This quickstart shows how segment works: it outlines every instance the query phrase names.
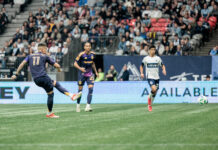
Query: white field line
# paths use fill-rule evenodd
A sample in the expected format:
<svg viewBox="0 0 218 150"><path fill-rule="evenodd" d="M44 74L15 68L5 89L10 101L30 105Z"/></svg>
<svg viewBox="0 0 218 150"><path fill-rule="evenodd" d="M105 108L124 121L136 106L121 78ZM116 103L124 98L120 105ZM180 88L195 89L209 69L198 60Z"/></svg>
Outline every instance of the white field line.
<svg viewBox="0 0 218 150"><path fill-rule="evenodd" d="M47 143L31 144L30 143L24 144L2 144L4 143L0 144L0 147L74 147L83 146L81 147L92 146L100 147L104 146L113 147L115 146L120 147L120 146L127 147L131 146L132 147L138 146L143 147L149 146L150 147L154 146L155 147L161 147L168 146L177 147L181 147L188 146L188 147L192 146L203 147L217 147L218 145L218 144L207 143L195 144L177 143L159 144L111 144L86 144L88 143L80 144L73 143L71 144L66 143L56 144L51 143L45 144Z"/></svg>

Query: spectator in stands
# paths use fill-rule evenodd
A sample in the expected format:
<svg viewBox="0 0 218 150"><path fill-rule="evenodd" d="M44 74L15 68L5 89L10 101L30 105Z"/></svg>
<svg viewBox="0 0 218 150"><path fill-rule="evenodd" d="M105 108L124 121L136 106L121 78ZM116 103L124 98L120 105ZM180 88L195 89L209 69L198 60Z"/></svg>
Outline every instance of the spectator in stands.
<svg viewBox="0 0 218 150"><path fill-rule="evenodd" d="M15 43L19 38L22 39L22 34L20 33L20 29L18 28L17 27L16 32L14 35L13 40Z"/></svg>
<svg viewBox="0 0 218 150"><path fill-rule="evenodd" d="M27 54L25 53L24 48L23 46L21 49L20 47L20 51L18 55L16 56L19 57L25 58ZM23 59L22 58L22 60L23 60Z"/></svg>
<svg viewBox="0 0 218 150"><path fill-rule="evenodd" d="M175 54L177 49L176 50L176 45L175 47L173 41L170 41L169 44L169 48L170 54L174 55Z"/></svg>
<svg viewBox="0 0 218 150"><path fill-rule="evenodd" d="M120 76L120 81L129 81L129 70L128 72L127 67L126 63L123 67L123 71L122 69L123 73L121 77Z"/></svg>
<svg viewBox="0 0 218 150"><path fill-rule="evenodd" d="M56 29L55 27L54 32L52 32L51 37L53 40L57 41L61 41L61 35L57 28Z"/></svg>
<svg viewBox="0 0 218 150"><path fill-rule="evenodd" d="M185 38L184 40L181 40L182 48L183 55L187 56L188 54L189 56L192 50L192 48L189 42L189 38Z"/></svg>
<svg viewBox="0 0 218 150"><path fill-rule="evenodd" d="M20 51L19 48L18 48L16 43L14 43L12 49L12 56L17 56L18 55Z"/></svg>
<svg viewBox="0 0 218 150"><path fill-rule="evenodd" d="M98 68L98 75L100 76L96 77L95 82L104 81L104 71L103 73L101 68Z"/></svg>
<svg viewBox="0 0 218 150"><path fill-rule="evenodd" d="M22 38L18 38L17 42L17 46L19 49L24 48L24 44L21 39Z"/></svg>
<svg viewBox="0 0 218 150"><path fill-rule="evenodd" d="M177 45L177 50L175 54L175 56L182 56L182 50L180 45Z"/></svg>
<svg viewBox="0 0 218 150"><path fill-rule="evenodd" d="M0 61L1 65L0 68L5 68L6 67L6 63L5 52L5 48L1 48L0 51Z"/></svg>
<svg viewBox="0 0 218 150"><path fill-rule="evenodd" d="M141 41L142 43L144 39L143 38L140 34L140 31L138 31L137 30L136 35L134 39L134 42L138 42L137 41L141 43Z"/></svg>
<svg viewBox="0 0 218 150"><path fill-rule="evenodd" d="M149 46L145 45L142 44L143 49L141 49L139 55L142 56L147 56L148 54L148 47Z"/></svg>
<svg viewBox="0 0 218 150"><path fill-rule="evenodd" d="M169 46L165 46L165 47L164 51L162 55L169 56L171 55L171 50L170 52Z"/></svg>
<svg viewBox="0 0 218 150"><path fill-rule="evenodd" d="M91 33L89 35L89 40L91 43L93 49L95 49L98 44L98 34L95 29L96 28L92 28Z"/></svg>
<svg viewBox="0 0 218 150"><path fill-rule="evenodd" d="M58 64L62 65L64 55L62 51L61 47L58 47L56 55L56 59L55 59L57 63L60 63Z"/></svg>
<svg viewBox="0 0 218 150"><path fill-rule="evenodd" d="M145 27L150 28L151 26L151 22L149 16L148 18L148 14L145 14L142 20L142 23L146 24L145 25Z"/></svg>
<svg viewBox="0 0 218 150"><path fill-rule="evenodd" d="M52 56L56 56L56 55L58 51L58 46L56 46L55 40L54 42L53 40L52 45L49 49L49 54Z"/></svg>
<svg viewBox="0 0 218 150"><path fill-rule="evenodd" d="M201 15L202 17L207 19L208 17L209 19L210 11L207 7L207 6L206 2L203 6L203 9L201 9Z"/></svg>
<svg viewBox="0 0 218 150"><path fill-rule="evenodd" d="M110 68L107 73L106 76L107 81L117 81L117 72L114 67L114 65L110 65Z"/></svg>
<svg viewBox="0 0 218 150"><path fill-rule="evenodd" d="M161 44L163 44L165 46L169 46L169 43L167 37L164 35L162 38Z"/></svg>
<svg viewBox="0 0 218 150"><path fill-rule="evenodd" d="M9 46L9 42L7 40L4 45L5 56L11 56L12 54L11 47Z"/></svg>
<svg viewBox="0 0 218 150"><path fill-rule="evenodd" d="M160 41L157 41L156 48L157 53L156 51L157 55L161 56L163 54L164 50L165 49L163 43L162 45Z"/></svg>
<svg viewBox="0 0 218 150"><path fill-rule="evenodd" d="M209 51L209 55L214 56L214 55L218 55L218 45L216 46L212 49Z"/></svg>
<svg viewBox="0 0 218 150"><path fill-rule="evenodd" d="M192 38L193 34L194 36L195 31L191 24L188 24L187 31L186 29L184 34L189 36L189 38Z"/></svg>
<svg viewBox="0 0 218 150"><path fill-rule="evenodd" d="M179 38L181 38L182 34L181 29L175 21L173 28L172 26L172 31L173 33L178 35Z"/></svg>
<svg viewBox="0 0 218 150"><path fill-rule="evenodd" d="M199 21L195 29L195 33L197 34L201 34L203 37L201 43L202 41L202 45L204 45L205 40L206 42L206 36L204 35L209 33L206 33L206 31L204 27L203 28L203 23L200 21Z"/></svg>
<svg viewBox="0 0 218 150"><path fill-rule="evenodd" d="M134 45L132 45L129 53L130 56L134 56L138 54Z"/></svg>
<svg viewBox="0 0 218 150"><path fill-rule="evenodd" d="M63 46L62 51L64 55L68 54L68 47L66 42L64 42Z"/></svg>
<svg viewBox="0 0 218 150"><path fill-rule="evenodd" d="M81 36L81 41L83 44L84 46L84 43L88 41L89 38L87 33L86 29L83 29L83 32ZM82 45L82 47L83 47L83 46Z"/></svg>
<svg viewBox="0 0 218 150"><path fill-rule="evenodd" d="M119 55L120 55L128 53L126 47L126 41L125 37L122 37L122 39L119 43L118 47L118 51L116 52L118 56Z"/></svg>
<svg viewBox="0 0 218 150"><path fill-rule="evenodd" d="M174 46L176 46L180 44L180 40L177 34L174 36L173 42Z"/></svg>

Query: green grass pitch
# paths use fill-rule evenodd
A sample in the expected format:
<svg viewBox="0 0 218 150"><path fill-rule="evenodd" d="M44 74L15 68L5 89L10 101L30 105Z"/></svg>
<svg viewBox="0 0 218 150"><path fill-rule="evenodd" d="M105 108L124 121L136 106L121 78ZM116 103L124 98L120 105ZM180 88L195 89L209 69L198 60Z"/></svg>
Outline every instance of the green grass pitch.
<svg viewBox="0 0 218 150"><path fill-rule="evenodd" d="M154 104L152 112L148 112L146 105L140 104L92 104L94 111L89 113L84 112L85 105L82 105L82 113L75 113L75 104L54 104L54 111L57 115L61 115L59 119L50 119L45 117L46 109L46 105L36 104L32 105L28 104L24 105L0 105L0 150L73 150L71 149L80 150L161 150L218 150L218 104L209 104L205 105L195 104Z"/></svg>

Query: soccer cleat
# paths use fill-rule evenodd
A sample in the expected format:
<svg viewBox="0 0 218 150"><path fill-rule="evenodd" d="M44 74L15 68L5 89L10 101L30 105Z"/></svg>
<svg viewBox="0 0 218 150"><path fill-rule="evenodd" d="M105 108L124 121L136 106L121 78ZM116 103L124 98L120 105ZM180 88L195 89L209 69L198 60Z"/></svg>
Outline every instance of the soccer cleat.
<svg viewBox="0 0 218 150"><path fill-rule="evenodd" d="M92 110L93 109L89 106L91 105L87 105L85 109L85 112L91 112Z"/></svg>
<svg viewBox="0 0 218 150"><path fill-rule="evenodd" d="M150 111L152 111L152 106L150 104L148 107L148 111L152 112Z"/></svg>
<svg viewBox="0 0 218 150"><path fill-rule="evenodd" d="M74 95L70 98L74 101L81 97L82 93L83 92L78 92L80 93L72 94Z"/></svg>
<svg viewBox="0 0 218 150"><path fill-rule="evenodd" d="M80 112L80 107L81 106L77 105L76 110L76 112Z"/></svg>
<svg viewBox="0 0 218 150"><path fill-rule="evenodd" d="M53 113L49 114L47 114L46 117L49 118L59 118L59 116L57 116Z"/></svg>

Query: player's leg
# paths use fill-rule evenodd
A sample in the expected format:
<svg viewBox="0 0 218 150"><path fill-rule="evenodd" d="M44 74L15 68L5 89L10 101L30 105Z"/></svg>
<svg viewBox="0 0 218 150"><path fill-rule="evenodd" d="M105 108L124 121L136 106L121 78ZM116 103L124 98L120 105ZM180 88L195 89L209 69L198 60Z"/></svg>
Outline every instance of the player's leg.
<svg viewBox="0 0 218 150"><path fill-rule="evenodd" d="M52 114L53 105L53 101L54 97L53 88L52 80L48 77L41 77L39 78L38 78L34 80L35 84L39 86L40 87L41 87L46 91L48 96L47 101L48 112L46 116L46 117L51 118L59 118L59 116L56 116L53 112Z"/></svg>
<svg viewBox="0 0 218 150"><path fill-rule="evenodd" d="M88 88L87 103L85 110L87 112L92 111L92 109L90 105L91 105L92 97L93 93L94 81L94 76L92 76L87 79Z"/></svg>
<svg viewBox="0 0 218 150"><path fill-rule="evenodd" d="M148 79L148 82L150 86L151 90L150 94L148 96L148 110L151 111L152 111L152 101L153 101L156 94L156 90L157 90L155 83L155 80L151 79Z"/></svg>
<svg viewBox="0 0 218 150"><path fill-rule="evenodd" d="M63 87L61 86L59 82L55 81L53 81L53 84L56 89L62 93L70 97L71 97L72 100L76 100L80 97L82 93L81 92L74 94L71 93Z"/></svg>
<svg viewBox="0 0 218 150"><path fill-rule="evenodd" d="M80 105L81 97L83 96L80 96L77 100L76 112L80 112ZM83 88L83 86L79 86L78 91L79 93L82 92Z"/></svg>

